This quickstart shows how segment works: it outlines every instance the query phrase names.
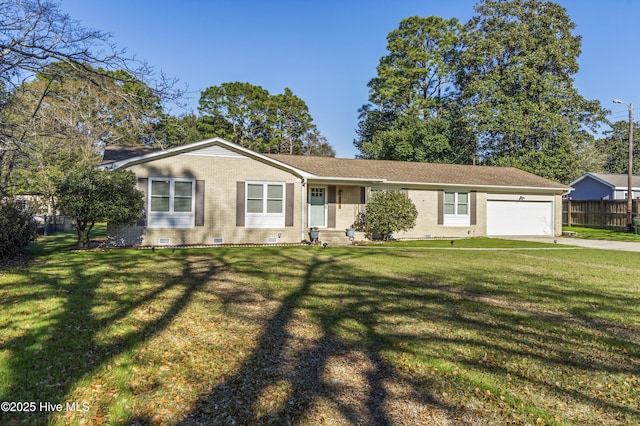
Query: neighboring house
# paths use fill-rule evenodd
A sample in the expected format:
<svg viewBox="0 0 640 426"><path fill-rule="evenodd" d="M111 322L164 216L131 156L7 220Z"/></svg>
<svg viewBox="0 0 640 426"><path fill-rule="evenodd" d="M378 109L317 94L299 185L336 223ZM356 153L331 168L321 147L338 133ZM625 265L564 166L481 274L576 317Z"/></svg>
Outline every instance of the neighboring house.
<svg viewBox="0 0 640 426"><path fill-rule="evenodd" d="M573 200L626 200L628 192L628 174L623 174L586 173L568 185L574 188L567 196ZM632 176L632 198L640 198L640 176Z"/></svg>
<svg viewBox="0 0 640 426"><path fill-rule="evenodd" d="M418 209L417 224L411 231L398 233L395 238L445 238L466 236L557 235L561 234L561 197L572 188L514 168L508 168L300 156L260 154L219 138L215 138L162 151L148 152L104 163L103 168L131 170L137 176L139 189L145 194L146 214L137 225L125 227L109 225L110 243L117 245L164 245L270 243L296 243L309 238L309 228L320 229L320 239L339 236L346 242L345 229L351 227L372 193L377 190L400 190L406 193Z"/></svg>

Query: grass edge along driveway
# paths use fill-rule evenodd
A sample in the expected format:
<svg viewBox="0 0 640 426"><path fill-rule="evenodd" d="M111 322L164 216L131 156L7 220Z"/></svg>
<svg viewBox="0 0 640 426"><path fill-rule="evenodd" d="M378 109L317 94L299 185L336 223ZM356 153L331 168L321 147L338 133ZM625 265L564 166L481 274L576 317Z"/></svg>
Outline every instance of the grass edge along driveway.
<svg viewBox="0 0 640 426"><path fill-rule="evenodd" d="M638 392L640 385L640 265L637 254L544 246L497 240L464 240L426 251L422 242L393 250L383 248L281 247L67 252L65 236L40 239L31 267L0 272L0 400L61 404L61 411L38 405L34 412L0 411L0 423L105 424L137 423L170 424L630 424L640 423ZM511 250L457 250L468 245Z"/></svg>

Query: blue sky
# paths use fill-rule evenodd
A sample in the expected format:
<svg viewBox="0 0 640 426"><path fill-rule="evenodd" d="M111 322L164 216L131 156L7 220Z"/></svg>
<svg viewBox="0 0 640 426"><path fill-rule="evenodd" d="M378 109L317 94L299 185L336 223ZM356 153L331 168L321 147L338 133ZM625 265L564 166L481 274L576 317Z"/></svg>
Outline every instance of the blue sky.
<svg viewBox="0 0 640 426"><path fill-rule="evenodd" d="M239 81L261 86L273 94L282 93L286 86L306 102L317 127L335 149L338 157L352 158L359 152L353 145L357 123L357 111L368 99L367 82L375 76L379 59L386 54L386 37L405 17L434 15L446 18L457 18L464 23L474 16L475 0L327 0L320 1L258 0L208 1L204 0L62 0L61 8L84 26L112 33L114 43L168 75L187 85L190 92L186 110L172 109L175 114L197 110L200 91L227 82ZM579 59L580 71L575 76L575 86L585 98L599 101L612 112L610 119L628 120L628 106L611 103L615 98L640 105L640 89L637 83L639 57L636 47L640 39L637 23L640 13L640 0L559 0L576 26L574 34L582 36L582 53Z"/></svg>

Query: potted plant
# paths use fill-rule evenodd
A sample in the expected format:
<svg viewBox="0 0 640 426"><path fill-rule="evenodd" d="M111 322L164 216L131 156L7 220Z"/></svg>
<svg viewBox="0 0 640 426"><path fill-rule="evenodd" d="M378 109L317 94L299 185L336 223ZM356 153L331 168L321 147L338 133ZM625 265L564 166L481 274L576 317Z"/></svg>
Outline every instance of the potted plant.
<svg viewBox="0 0 640 426"><path fill-rule="evenodd" d="M353 241L355 236L355 228L351 227L352 228L346 228L346 236L350 239L348 240Z"/></svg>

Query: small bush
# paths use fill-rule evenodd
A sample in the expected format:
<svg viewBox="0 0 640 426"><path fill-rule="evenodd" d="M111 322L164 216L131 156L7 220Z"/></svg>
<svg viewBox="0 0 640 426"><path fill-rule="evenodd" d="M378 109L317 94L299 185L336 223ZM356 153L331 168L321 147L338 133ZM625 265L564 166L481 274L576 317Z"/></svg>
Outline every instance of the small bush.
<svg viewBox="0 0 640 426"><path fill-rule="evenodd" d="M12 198L0 199L0 259L5 259L13 257L21 253L30 242L35 240L36 236L36 224L34 220L32 212L23 208L23 204Z"/></svg>

